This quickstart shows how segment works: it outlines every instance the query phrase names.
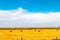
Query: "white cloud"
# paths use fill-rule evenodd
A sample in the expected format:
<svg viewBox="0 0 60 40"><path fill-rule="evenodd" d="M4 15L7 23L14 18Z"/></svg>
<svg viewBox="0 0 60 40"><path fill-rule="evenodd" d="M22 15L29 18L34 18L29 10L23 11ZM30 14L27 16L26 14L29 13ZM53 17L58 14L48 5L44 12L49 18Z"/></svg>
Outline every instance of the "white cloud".
<svg viewBox="0 0 60 40"><path fill-rule="evenodd" d="M15 10L0 10L0 27L5 27L3 28L8 27L59 27L60 25L60 12L50 12L47 14L39 12L30 12L22 8L19 8Z"/></svg>

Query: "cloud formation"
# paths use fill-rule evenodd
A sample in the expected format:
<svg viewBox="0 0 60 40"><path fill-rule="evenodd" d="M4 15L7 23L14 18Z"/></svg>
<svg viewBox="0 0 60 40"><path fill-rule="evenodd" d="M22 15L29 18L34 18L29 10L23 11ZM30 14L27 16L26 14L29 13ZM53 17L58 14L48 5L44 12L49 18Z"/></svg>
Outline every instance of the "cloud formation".
<svg viewBox="0 0 60 40"><path fill-rule="evenodd" d="M22 8L17 8L19 9L11 10L0 10L0 27L4 28L9 27L7 28L18 27L59 27L60 25L60 12L49 12L46 14L47 13L35 12L29 12L29 11Z"/></svg>

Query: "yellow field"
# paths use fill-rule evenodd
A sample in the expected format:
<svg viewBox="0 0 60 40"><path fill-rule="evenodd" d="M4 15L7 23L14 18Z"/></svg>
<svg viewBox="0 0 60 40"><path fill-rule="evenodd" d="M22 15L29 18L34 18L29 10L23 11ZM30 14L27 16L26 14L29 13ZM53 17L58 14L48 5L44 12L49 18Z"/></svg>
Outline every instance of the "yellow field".
<svg viewBox="0 0 60 40"><path fill-rule="evenodd" d="M14 29L16 28L11 29L7 28L3 29L4 28L0 28L0 40L60 40L60 28L36 28L38 29L34 28L25 29L27 28L22 29L24 28L20 28Z"/></svg>

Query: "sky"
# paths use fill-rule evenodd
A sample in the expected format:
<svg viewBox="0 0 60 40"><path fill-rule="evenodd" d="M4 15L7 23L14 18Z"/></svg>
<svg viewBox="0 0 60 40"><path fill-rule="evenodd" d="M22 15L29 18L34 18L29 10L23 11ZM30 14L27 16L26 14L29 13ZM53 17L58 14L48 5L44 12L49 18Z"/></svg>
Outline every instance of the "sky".
<svg viewBox="0 0 60 40"><path fill-rule="evenodd" d="M9 27L7 28L14 27L60 27L60 0L0 0L0 27L4 27L2 28Z"/></svg>
<svg viewBox="0 0 60 40"><path fill-rule="evenodd" d="M16 9L21 7L27 10L34 12L54 12L58 11L59 13L60 9L60 0L0 0L0 10L7 10Z"/></svg>

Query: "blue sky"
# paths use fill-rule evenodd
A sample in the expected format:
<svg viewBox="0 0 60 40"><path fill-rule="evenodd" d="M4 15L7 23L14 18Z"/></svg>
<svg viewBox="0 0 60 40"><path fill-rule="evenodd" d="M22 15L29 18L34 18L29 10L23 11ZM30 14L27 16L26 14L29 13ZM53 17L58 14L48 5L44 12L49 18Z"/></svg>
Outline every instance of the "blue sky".
<svg viewBox="0 0 60 40"><path fill-rule="evenodd" d="M36 12L59 12L60 10L60 0L0 0L0 10L8 10L15 9L21 7L29 11Z"/></svg>

